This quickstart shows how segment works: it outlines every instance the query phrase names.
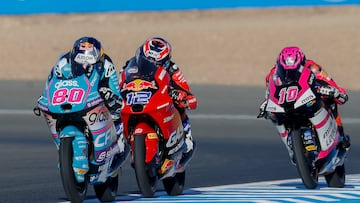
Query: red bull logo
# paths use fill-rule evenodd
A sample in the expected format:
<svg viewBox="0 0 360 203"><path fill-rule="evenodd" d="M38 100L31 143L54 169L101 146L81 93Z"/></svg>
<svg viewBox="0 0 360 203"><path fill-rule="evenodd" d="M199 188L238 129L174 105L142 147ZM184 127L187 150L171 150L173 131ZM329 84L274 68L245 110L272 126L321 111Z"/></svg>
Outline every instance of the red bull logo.
<svg viewBox="0 0 360 203"><path fill-rule="evenodd" d="M174 161L169 159L165 159L165 160L158 172L161 174L163 174L174 165Z"/></svg>
<svg viewBox="0 0 360 203"><path fill-rule="evenodd" d="M139 79L136 79L128 83L125 83L122 88L121 91L131 90L132 91L140 91L146 89L157 89L156 84L155 86L155 81L153 81L151 82Z"/></svg>
<svg viewBox="0 0 360 203"><path fill-rule="evenodd" d="M85 43L80 43L79 50L85 50L92 51L94 47L94 45L88 42L83 42Z"/></svg>

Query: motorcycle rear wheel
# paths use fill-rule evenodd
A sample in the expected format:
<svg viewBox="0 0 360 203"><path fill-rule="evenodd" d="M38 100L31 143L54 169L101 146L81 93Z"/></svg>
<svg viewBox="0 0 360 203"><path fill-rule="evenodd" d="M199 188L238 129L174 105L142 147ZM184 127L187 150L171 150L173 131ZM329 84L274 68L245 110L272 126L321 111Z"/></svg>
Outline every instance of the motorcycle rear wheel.
<svg viewBox="0 0 360 203"><path fill-rule="evenodd" d="M134 137L134 165L137 183L139 188L141 192L144 197L153 197L156 191L156 187L157 183L158 180L156 176L151 176L150 170L155 170L149 167L145 162L145 155L146 151L145 140L145 136L141 135L137 135L135 136Z"/></svg>
<svg viewBox="0 0 360 203"><path fill-rule="evenodd" d="M179 195L183 193L184 186L185 182L185 171L178 173L173 177L165 178L163 181L163 185L168 195L173 196Z"/></svg>
<svg viewBox="0 0 360 203"><path fill-rule="evenodd" d="M336 167L334 172L329 174L325 174L325 179L328 185L328 187L330 187L343 188L345 184L345 166L343 163L343 165Z"/></svg>
<svg viewBox="0 0 360 203"><path fill-rule="evenodd" d="M102 202L113 202L117 195L118 185L118 175L114 176L116 177L108 177L107 181L105 183L99 184L95 184L94 187L95 193L98 199Z"/></svg>
<svg viewBox="0 0 360 203"><path fill-rule="evenodd" d="M71 202L78 203L83 202L84 199L86 195L87 191L88 182L86 178L84 182L82 183L78 183L75 177L74 172L72 167L73 159L73 148L72 143L74 138L70 137L65 137L67 138L61 138L60 143L59 155L60 167L60 171L62 183L64 189L67 196L71 201Z"/></svg>
<svg viewBox="0 0 360 203"><path fill-rule="evenodd" d="M318 183L318 169L313 167L313 166L310 160L308 160L305 154L305 150L301 133L299 129L294 129L292 132L292 138L294 155L296 163L296 166L299 174L305 187L309 189L313 189L317 187Z"/></svg>

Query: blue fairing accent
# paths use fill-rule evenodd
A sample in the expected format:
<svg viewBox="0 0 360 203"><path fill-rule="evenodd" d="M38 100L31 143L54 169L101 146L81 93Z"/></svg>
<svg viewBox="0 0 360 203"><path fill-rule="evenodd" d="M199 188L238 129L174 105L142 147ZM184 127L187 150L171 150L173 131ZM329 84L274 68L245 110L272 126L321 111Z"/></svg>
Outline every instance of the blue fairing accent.
<svg viewBox="0 0 360 203"><path fill-rule="evenodd" d="M84 136L84 135L77 127L69 125L69 126L64 127L60 133L60 138L69 137Z"/></svg>
<svg viewBox="0 0 360 203"><path fill-rule="evenodd" d="M77 112L81 111L94 106L103 101L98 91L98 86L99 76L95 70L89 78L84 74L75 78L65 79L54 76L48 81L46 85L42 96L38 101L39 106L42 110L47 111L51 113L62 114Z"/></svg>
<svg viewBox="0 0 360 203"><path fill-rule="evenodd" d="M220 9L249 8L281 7L291 7L314 6L328 6L351 5L359 5L359 0L305 0L299 1L277 0L259 0L255 1L243 0L229 0L223 1L213 0L201 1L197 0L179 1L170 1L160 0L153 3L145 0L129 1L102 0L100 4L99 1L93 0L82 1L66 0L59 1L37 0L2 0L0 8L0 14L10 14L14 15L25 14L56 13L70 13L109 12L158 11L181 10L197 10Z"/></svg>
<svg viewBox="0 0 360 203"><path fill-rule="evenodd" d="M74 154L73 159L73 165L72 165L74 170L75 176L78 182L84 182L85 178L85 175L89 169L88 156L87 158L88 151L87 153L88 149L86 138L85 136L77 127L69 125L70 126L67 126L61 131L60 136L60 140L61 138L70 137L74 137L73 144L73 150Z"/></svg>

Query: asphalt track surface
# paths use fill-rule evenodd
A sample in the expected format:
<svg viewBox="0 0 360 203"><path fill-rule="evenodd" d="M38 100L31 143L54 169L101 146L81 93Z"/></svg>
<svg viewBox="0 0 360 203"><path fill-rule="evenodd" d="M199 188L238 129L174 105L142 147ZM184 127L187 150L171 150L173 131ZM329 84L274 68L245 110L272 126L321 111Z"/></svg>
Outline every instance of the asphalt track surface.
<svg viewBox="0 0 360 203"><path fill-rule="evenodd" d="M270 121L256 119L258 108L263 96L264 89L259 87L197 85L193 85L192 90L199 98L199 106L197 110L189 112L193 127L193 134L198 144L197 150L187 172L186 189L224 185L248 183L263 181L291 179L298 178L296 169L290 162L283 146ZM0 81L0 164L0 202L59 202L66 201L57 167L57 152L43 118L34 116L31 111L42 91L43 82L23 81ZM360 104L360 92L349 91L350 100L347 104L340 108L346 132L352 136L352 147L346 163L347 174L360 174L360 139L358 135L360 131L360 110L357 105ZM131 194L138 193L135 176L128 159L123 168L120 177L118 196L125 196ZM94 198L94 192L90 186L87 198ZM161 183L157 189L162 190Z"/></svg>

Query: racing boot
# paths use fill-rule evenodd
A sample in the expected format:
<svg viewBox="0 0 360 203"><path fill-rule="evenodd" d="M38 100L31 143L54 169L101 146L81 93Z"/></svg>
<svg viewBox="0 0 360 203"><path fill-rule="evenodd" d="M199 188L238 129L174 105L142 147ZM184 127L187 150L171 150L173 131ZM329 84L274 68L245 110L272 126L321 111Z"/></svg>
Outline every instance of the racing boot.
<svg viewBox="0 0 360 203"><path fill-rule="evenodd" d="M117 143L120 151L120 155L123 163L125 161L129 153L130 149L130 147L128 143L124 136L123 129L123 124L120 119L116 120L115 119L114 123L116 131L116 134L118 138Z"/></svg>
<svg viewBox="0 0 360 203"><path fill-rule="evenodd" d="M275 126L278 131L279 134L288 152L290 160L294 166L296 162L295 161L294 153L292 147L292 139L291 135L288 134L287 130L286 130L284 125L277 125Z"/></svg>
<svg viewBox="0 0 360 203"><path fill-rule="evenodd" d="M330 105L331 109L336 121L337 127L338 125L338 130L341 138L340 142L338 146L343 149L346 150L348 150L349 149L351 144L350 143L350 137L344 133L344 129L342 123L341 115L338 112L337 105Z"/></svg>
<svg viewBox="0 0 360 203"><path fill-rule="evenodd" d="M340 147L346 150L348 150L349 149L351 144L350 141L350 137L349 135L345 135L344 131L343 126L338 126L340 136L342 137L342 141L340 143Z"/></svg>
<svg viewBox="0 0 360 203"><path fill-rule="evenodd" d="M188 117L186 116L182 123L184 128L185 138L184 145L185 149L181 160L180 161L178 168L180 171L180 168L185 169L186 165L188 164L192 157L196 146L196 144L192 137L191 130L191 125Z"/></svg>

